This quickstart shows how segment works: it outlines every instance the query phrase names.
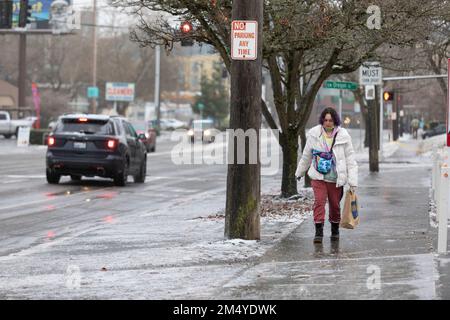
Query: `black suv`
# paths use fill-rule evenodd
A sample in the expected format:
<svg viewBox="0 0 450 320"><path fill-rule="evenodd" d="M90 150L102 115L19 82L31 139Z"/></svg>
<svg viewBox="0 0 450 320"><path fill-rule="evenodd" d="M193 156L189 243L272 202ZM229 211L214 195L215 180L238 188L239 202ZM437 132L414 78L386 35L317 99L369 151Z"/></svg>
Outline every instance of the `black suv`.
<svg viewBox="0 0 450 320"><path fill-rule="evenodd" d="M135 183L141 183L145 182L147 157L145 147L142 141L146 137L138 136L130 123L125 118L99 115L72 114L60 117L53 132L48 136L47 141L48 148L46 156L46 176L49 184L58 184L62 175L69 175L73 181L80 181L82 176L112 178L116 186L122 186L126 184L128 175L133 175Z"/></svg>

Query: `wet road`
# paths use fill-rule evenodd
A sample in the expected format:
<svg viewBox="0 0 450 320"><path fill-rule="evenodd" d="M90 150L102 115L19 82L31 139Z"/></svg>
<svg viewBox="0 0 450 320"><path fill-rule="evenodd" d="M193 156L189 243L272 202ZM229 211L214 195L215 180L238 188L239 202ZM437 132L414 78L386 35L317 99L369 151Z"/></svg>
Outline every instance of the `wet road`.
<svg viewBox="0 0 450 320"><path fill-rule="evenodd" d="M172 204L176 205L193 195L219 188L223 189L226 182L226 170L224 166L175 165L171 160L170 152L175 143L168 140L159 144L157 152L148 154L147 175L145 184L134 184L130 175L128 185L123 188L114 186L111 180L96 178L85 178L80 182L73 182L67 177L63 177L59 185L48 185L45 178L45 148L33 147L25 152L12 146L15 141L0 139L0 149L10 151L0 153L0 257L29 249L46 241L76 235L90 230L114 216L125 218L127 215L151 211Z"/></svg>
<svg viewBox="0 0 450 320"><path fill-rule="evenodd" d="M359 183L358 192L360 207L360 225L354 230L341 229L341 240L335 244L330 241L330 223L326 222L324 232L324 243L320 245L313 245L314 225L311 217L267 253L255 265L241 273L238 278L228 283L223 294L226 298L269 299L312 299L323 300L346 299L354 300L361 299L449 299L449 293L441 289L444 281L440 276L441 271L436 268L438 260L434 255L433 236L437 231L430 227L428 211L429 207L429 192L431 171L430 160L424 157L417 157L418 141L401 142L397 152L386 162L381 164L379 173L368 173L367 164L359 165Z"/></svg>

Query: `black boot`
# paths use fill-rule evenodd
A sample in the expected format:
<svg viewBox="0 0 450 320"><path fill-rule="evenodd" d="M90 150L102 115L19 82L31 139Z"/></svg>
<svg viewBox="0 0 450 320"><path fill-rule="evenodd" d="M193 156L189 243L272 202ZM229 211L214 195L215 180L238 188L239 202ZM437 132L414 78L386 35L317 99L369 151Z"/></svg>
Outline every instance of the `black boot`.
<svg viewBox="0 0 450 320"><path fill-rule="evenodd" d="M323 237L323 228L324 224L322 223L316 223L315 225L315 229L316 231L314 239L314 243L322 243Z"/></svg>
<svg viewBox="0 0 450 320"><path fill-rule="evenodd" d="M339 239L339 223L331 223L331 238L330 236L331 241L338 241Z"/></svg>

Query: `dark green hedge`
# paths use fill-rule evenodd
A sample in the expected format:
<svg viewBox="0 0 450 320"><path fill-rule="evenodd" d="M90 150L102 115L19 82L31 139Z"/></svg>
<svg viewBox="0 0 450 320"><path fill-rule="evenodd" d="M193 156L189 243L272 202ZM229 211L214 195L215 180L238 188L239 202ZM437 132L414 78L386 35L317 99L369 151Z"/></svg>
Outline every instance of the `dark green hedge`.
<svg viewBox="0 0 450 320"><path fill-rule="evenodd" d="M47 129L32 129L30 132L30 144L33 145L45 145L46 143L46 139L51 130Z"/></svg>

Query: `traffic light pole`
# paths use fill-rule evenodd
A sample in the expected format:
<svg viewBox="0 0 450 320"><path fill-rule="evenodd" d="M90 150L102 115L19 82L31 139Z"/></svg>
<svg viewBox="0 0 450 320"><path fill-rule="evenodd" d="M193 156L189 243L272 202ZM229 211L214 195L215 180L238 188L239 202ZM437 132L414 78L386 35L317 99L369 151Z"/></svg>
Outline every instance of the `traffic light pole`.
<svg viewBox="0 0 450 320"><path fill-rule="evenodd" d="M392 120L393 128L393 141L397 141L398 139L398 132L399 134L398 126L399 118L398 107L397 98L397 94L394 93L393 106L393 112L395 115L395 119Z"/></svg>
<svg viewBox="0 0 450 320"><path fill-rule="evenodd" d="M19 38L19 66L18 93L19 97L18 98L18 108L26 108L26 72L27 68L26 53L26 33L20 33Z"/></svg>
<svg viewBox="0 0 450 320"><path fill-rule="evenodd" d="M380 100L380 118L379 125L380 129L379 148L379 160L382 161L383 159L383 131L384 103L383 95L384 91L384 84L383 81L380 87L379 102Z"/></svg>
<svg viewBox="0 0 450 320"><path fill-rule="evenodd" d="M379 159L378 136L379 130L378 132L377 109L377 103L376 99L372 100L369 100L368 103L369 132L369 166L370 172L379 172ZM380 87L380 91L382 90Z"/></svg>
<svg viewBox="0 0 450 320"><path fill-rule="evenodd" d="M94 0L93 7L93 62L92 60L93 66L93 77L92 82L93 87L97 87L97 30L96 26L97 20L97 2L98 1ZM93 98L92 101L92 113L95 114L97 113L97 98Z"/></svg>

